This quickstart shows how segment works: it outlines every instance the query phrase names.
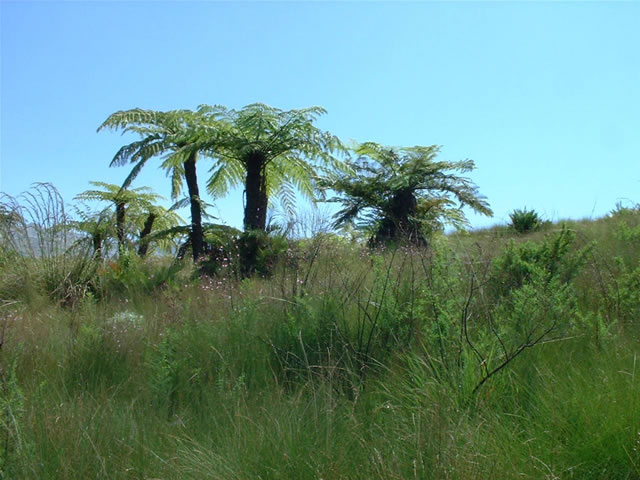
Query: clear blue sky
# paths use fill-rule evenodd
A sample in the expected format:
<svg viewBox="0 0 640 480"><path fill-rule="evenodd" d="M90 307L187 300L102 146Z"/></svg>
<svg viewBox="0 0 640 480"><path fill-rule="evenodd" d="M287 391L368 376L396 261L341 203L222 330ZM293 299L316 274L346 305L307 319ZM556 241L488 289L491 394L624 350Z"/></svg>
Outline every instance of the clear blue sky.
<svg viewBox="0 0 640 480"><path fill-rule="evenodd" d="M554 220L605 215L620 200L640 201L640 3L458 3L337 3L9 2L1 1L1 190L15 196L36 181L53 182L67 200L89 187L89 179L121 184L129 169L107 167L118 147L132 139L109 132L96 133L96 128L113 111L138 107L152 109L195 108L203 102L237 108L258 101L284 109L321 105L329 111L317 124L342 138L400 146L442 144L441 158L449 160L474 159L477 169L470 175L496 211L493 219L471 216L474 227L507 222L510 210L527 206ZM216 202L218 215L228 224L241 226L241 197L239 192ZM169 196L169 181L152 161L136 182ZM198 163L202 185L209 162Z"/></svg>

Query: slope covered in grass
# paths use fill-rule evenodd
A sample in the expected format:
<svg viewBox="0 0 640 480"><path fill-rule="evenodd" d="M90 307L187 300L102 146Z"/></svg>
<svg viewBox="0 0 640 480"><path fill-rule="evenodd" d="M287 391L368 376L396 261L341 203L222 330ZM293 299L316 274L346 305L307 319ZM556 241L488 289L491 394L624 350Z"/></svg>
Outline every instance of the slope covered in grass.
<svg viewBox="0 0 640 480"><path fill-rule="evenodd" d="M3 249L0 270L2 346L0 468L3 478L321 479L501 479L524 478L628 479L640 478L640 381L638 316L640 308L640 226L638 211L626 210L600 220L546 225L538 232L522 235L500 228L435 238L428 248L375 251L326 235L291 243L266 278L237 279L230 264L210 278L192 276L192 266L153 258L144 262L132 257L99 265L73 302L58 298L42 279L53 271L50 263L40 271L38 261L22 262Z"/></svg>

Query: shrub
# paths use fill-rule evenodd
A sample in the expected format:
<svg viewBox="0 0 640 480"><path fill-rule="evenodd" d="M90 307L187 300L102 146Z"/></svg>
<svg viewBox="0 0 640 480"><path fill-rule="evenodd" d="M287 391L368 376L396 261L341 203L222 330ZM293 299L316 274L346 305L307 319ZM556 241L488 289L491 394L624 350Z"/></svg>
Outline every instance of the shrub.
<svg viewBox="0 0 640 480"><path fill-rule="evenodd" d="M518 233L521 234L532 232L540 229L543 224L543 222L541 218L535 210L527 210L526 207L522 210L518 209L514 210L510 215L511 223L510 227Z"/></svg>
<svg viewBox="0 0 640 480"><path fill-rule="evenodd" d="M237 241L237 245L240 262L240 272L242 277L246 277L256 274L265 277L270 277L279 258L283 258L286 254L288 247L287 239L281 235L271 235L258 230L243 233Z"/></svg>
<svg viewBox="0 0 640 480"><path fill-rule="evenodd" d="M626 205L622 202L617 202L615 208L609 212L609 217L614 218L622 218L622 219L635 217L636 219L640 213L640 205L629 201Z"/></svg>
<svg viewBox="0 0 640 480"><path fill-rule="evenodd" d="M571 250L575 236L567 228L555 235L546 237L540 244L510 242L502 254L491 262L468 254L468 258L457 256L445 246L436 245L432 257L424 263L427 269L424 288L419 291L416 314L423 319L419 351L436 381L454 388L460 393L459 401L466 403L479 388L527 350L545 341L552 335L564 335L572 326L572 320L576 319L576 299L572 281L583 265L589 246L575 253Z"/></svg>
<svg viewBox="0 0 640 480"><path fill-rule="evenodd" d="M572 280L584 264L587 255L592 247L591 244L577 252L572 252L575 239L575 233L564 226L561 231L555 235L546 236L542 243L527 242L519 244L513 241L509 242L501 255L494 260L490 287L495 296L508 296L512 290L520 287L530 279L537 275L549 282L554 278L566 283Z"/></svg>

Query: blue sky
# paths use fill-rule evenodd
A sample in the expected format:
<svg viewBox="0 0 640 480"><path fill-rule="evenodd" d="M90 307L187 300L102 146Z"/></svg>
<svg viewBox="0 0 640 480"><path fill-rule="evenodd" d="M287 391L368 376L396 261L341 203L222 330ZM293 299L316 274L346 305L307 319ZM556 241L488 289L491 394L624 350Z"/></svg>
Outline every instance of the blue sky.
<svg viewBox="0 0 640 480"><path fill-rule="evenodd" d="M203 102L237 108L258 101L283 109L321 105L329 111L317 124L346 140L371 141L398 146L442 144L442 160L474 159L477 169L470 175L496 212L492 219L469 215L474 228L508 221L509 211L527 206L553 220L603 216L619 201L640 201L640 3L544 3L498 2L394 3L104 2L1 2L1 73L0 190L15 196L36 181L53 182L68 201L88 187L91 179L121 184L129 170L107 166L118 148L132 139L108 132L96 133L96 129L111 112L137 107L152 109L196 108ZM242 195L238 192L217 201L214 213L229 225L242 225ZM135 185L148 185L168 197L169 181L152 161ZM200 182L203 186L209 161L199 163Z"/></svg>

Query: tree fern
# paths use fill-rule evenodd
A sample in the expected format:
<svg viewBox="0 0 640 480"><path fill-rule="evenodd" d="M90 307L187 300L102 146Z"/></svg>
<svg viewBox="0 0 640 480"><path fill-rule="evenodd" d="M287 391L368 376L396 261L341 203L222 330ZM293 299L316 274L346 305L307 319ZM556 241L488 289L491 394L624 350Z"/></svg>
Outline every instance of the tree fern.
<svg viewBox="0 0 640 480"><path fill-rule="evenodd" d="M213 115L215 120L225 124L216 137L204 142L202 150L217 161L206 188L213 197L226 194L229 189L241 184L245 185L246 203L244 225L246 230L259 229L264 231L266 224L266 210L269 197L278 196L290 209L295 199L290 187L295 187L300 193L310 198L314 197L313 180L313 166L340 168L344 164L334 155L345 150L338 138L313 126L314 120L327 112L321 106L285 111L260 103L254 103L239 110L227 109L220 106L201 106L199 111L206 116Z"/></svg>
<svg viewBox="0 0 640 480"><path fill-rule="evenodd" d="M196 173L196 164L200 147L205 138L211 144L220 126L215 120L216 114L213 108L207 111L207 115L200 111L178 110L164 112L136 109L116 112L109 116L97 130L100 131L104 129L119 130L123 133L134 133L141 137L138 141L133 142L120 148L111 162L111 166L118 166L129 163L134 165L123 184L125 188L129 186L151 158L162 157L161 167L167 171L171 181L171 194L174 199L180 196L184 179L188 185L192 225L191 230L194 261L198 259L204 248L204 238L202 228L202 213Z"/></svg>
<svg viewBox="0 0 640 480"><path fill-rule="evenodd" d="M477 187L467 178L459 175L473 170L474 164L470 159L458 162L435 161L440 148L436 146L418 146L406 148L392 148L370 142L353 147L358 159L349 163L351 172L335 172L320 179L319 184L325 191L332 190L340 195L328 200L340 203L342 207L335 215L335 226L340 227L353 224L372 231L371 243L382 243L402 239L423 245L429 232L440 229L447 223L461 229L468 224L462 208L467 206L479 213L487 215L492 214L486 199L478 193Z"/></svg>
<svg viewBox="0 0 640 480"><path fill-rule="evenodd" d="M133 189L127 189L116 185L103 182L94 181L90 184L100 189L87 190L76 196L75 200L84 202L90 201L106 202L110 205L95 214L80 210L76 211L82 220L75 226L94 238L94 251L103 249L103 245L107 246L111 238L116 237L120 248L125 248L125 238L137 238L138 244L144 240L140 237L149 235L153 229L172 227L183 220L172 208L168 210L155 203L164 198L147 187L141 187ZM149 230L144 234L146 226Z"/></svg>

